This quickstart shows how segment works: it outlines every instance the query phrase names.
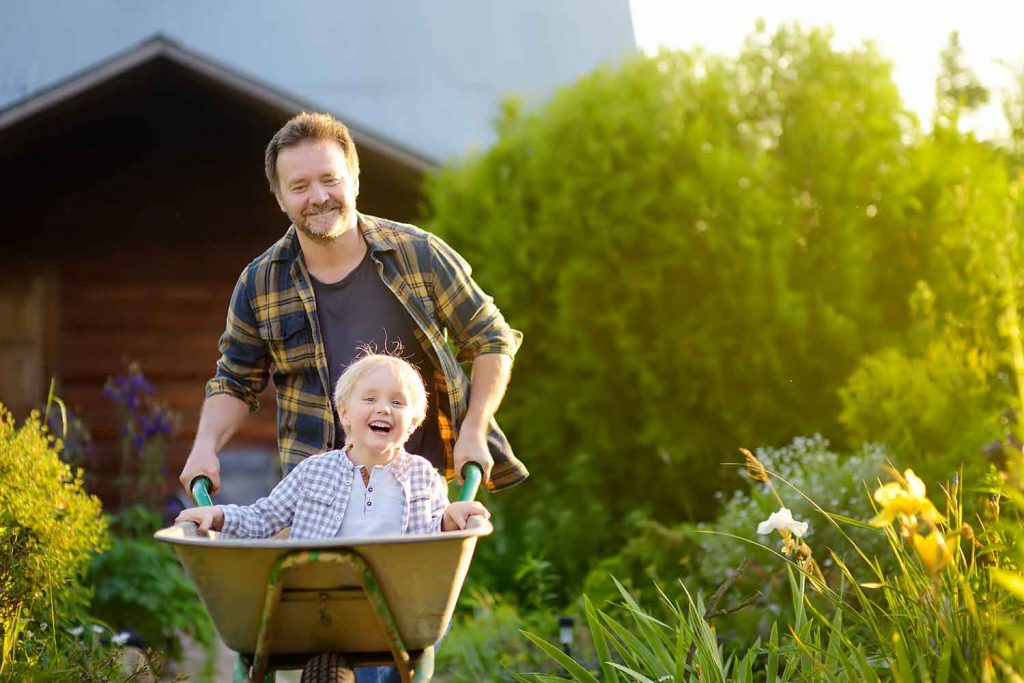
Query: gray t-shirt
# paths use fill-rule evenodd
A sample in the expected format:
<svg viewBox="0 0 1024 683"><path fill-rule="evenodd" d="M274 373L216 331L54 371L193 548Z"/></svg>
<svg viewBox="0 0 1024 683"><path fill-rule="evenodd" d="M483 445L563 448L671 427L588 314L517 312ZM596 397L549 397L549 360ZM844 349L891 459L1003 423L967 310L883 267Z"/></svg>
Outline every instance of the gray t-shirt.
<svg viewBox="0 0 1024 683"><path fill-rule="evenodd" d="M368 250L358 266L342 280L334 283L323 283L311 277L315 298L319 325L327 357L332 391L343 371L360 354L360 347L368 344L379 351L393 352L397 343L401 345L401 356L417 368L428 387L434 367L415 336L416 324L402 304L381 279ZM437 397L431 393L428 398L426 419L404 445L407 452L420 455L443 471L445 457L437 420ZM344 433L335 410L336 444L343 444Z"/></svg>

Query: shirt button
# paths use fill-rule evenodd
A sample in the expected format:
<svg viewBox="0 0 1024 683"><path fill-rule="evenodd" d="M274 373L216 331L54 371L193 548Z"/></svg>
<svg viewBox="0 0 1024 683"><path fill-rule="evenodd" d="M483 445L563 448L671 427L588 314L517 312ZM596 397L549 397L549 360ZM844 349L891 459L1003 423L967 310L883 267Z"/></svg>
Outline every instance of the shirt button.
<svg viewBox="0 0 1024 683"><path fill-rule="evenodd" d="M372 486L371 486L369 487L368 488L368 492L373 492L373 490L374 490Z"/></svg>
<svg viewBox="0 0 1024 683"><path fill-rule="evenodd" d="M367 501L366 505L369 507L372 506L372 501Z"/></svg>

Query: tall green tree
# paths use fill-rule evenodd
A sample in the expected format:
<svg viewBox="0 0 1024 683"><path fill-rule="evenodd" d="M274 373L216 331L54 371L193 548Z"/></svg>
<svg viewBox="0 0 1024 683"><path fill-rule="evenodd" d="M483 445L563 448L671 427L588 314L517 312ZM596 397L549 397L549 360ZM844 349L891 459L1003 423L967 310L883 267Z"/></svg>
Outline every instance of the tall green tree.
<svg viewBox="0 0 1024 683"><path fill-rule="evenodd" d="M983 194L999 184L996 153L951 139L952 155L966 166L943 164L948 152L924 141L914 118L904 110L888 64L872 45L837 51L828 31L785 28L753 34L736 60L697 52L665 52L597 70L533 112L509 101L498 124L499 139L489 151L441 171L429 182L430 227L453 243L475 265L477 277L526 336L501 420L535 475L528 486L494 500L503 511L507 554L538 548L573 580L580 577L590 559L618 548L634 514L676 521L713 514L713 491L723 485L721 462L734 461L737 446L782 445L796 435L822 432L843 448L840 389L864 357L924 335L916 312L923 280L944 310L962 311L978 298L959 291L973 283L972 253L960 249L966 224L946 181L970 173ZM971 203L977 223L988 225L989 200ZM853 429L856 440L871 436Z"/></svg>

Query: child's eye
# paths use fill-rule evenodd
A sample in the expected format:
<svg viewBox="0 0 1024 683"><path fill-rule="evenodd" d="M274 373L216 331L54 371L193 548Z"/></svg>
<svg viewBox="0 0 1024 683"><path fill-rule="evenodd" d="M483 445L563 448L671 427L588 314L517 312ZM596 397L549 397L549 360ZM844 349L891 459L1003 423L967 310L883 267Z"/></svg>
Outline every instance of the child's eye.
<svg viewBox="0 0 1024 683"><path fill-rule="evenodd" d="M392 400L393 404L397 406L403 406L406 404L402 401L398 400Z"/></svg>

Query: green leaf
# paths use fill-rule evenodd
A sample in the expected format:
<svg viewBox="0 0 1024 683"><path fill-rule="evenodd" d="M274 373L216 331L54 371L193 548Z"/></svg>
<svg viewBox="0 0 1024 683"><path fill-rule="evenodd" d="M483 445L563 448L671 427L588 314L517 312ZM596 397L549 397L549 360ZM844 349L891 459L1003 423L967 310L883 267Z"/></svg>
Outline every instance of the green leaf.
<svg viewBox="0 0 1024 683"><path fill-rule="evenodd" d="M612 658L598 612L588 597L584 595L584 608L596 654L601 666L603 677L605 683L615 683L619 680L614 668L610 666Z"/></svg>
<svg viewBox="0 0 1024 683"><path fill-rule="evenodd" d="M569 656L562 652L560 648L533 634L522 630L521 633L566 670L573 678L573 680L583 683L599 683L597 678L589 672Z"/></svg>
<svg viewBox="0 0 1024 683"><path fill-rule="evenodd" d="M765 683L775 683L778 675L779 650L778 631L778 622L773 622L770 636L768 644L768 655L766 665L766 676Z"/></svg>
<svg viewBox="0 0 1024 683"><path fill-rule="evenodd" d="M1001 569L995 568L990 572L993 580L1013 595L1019 600L1024 601L1024 575L1017 573L1008 571Z"/></svg>

